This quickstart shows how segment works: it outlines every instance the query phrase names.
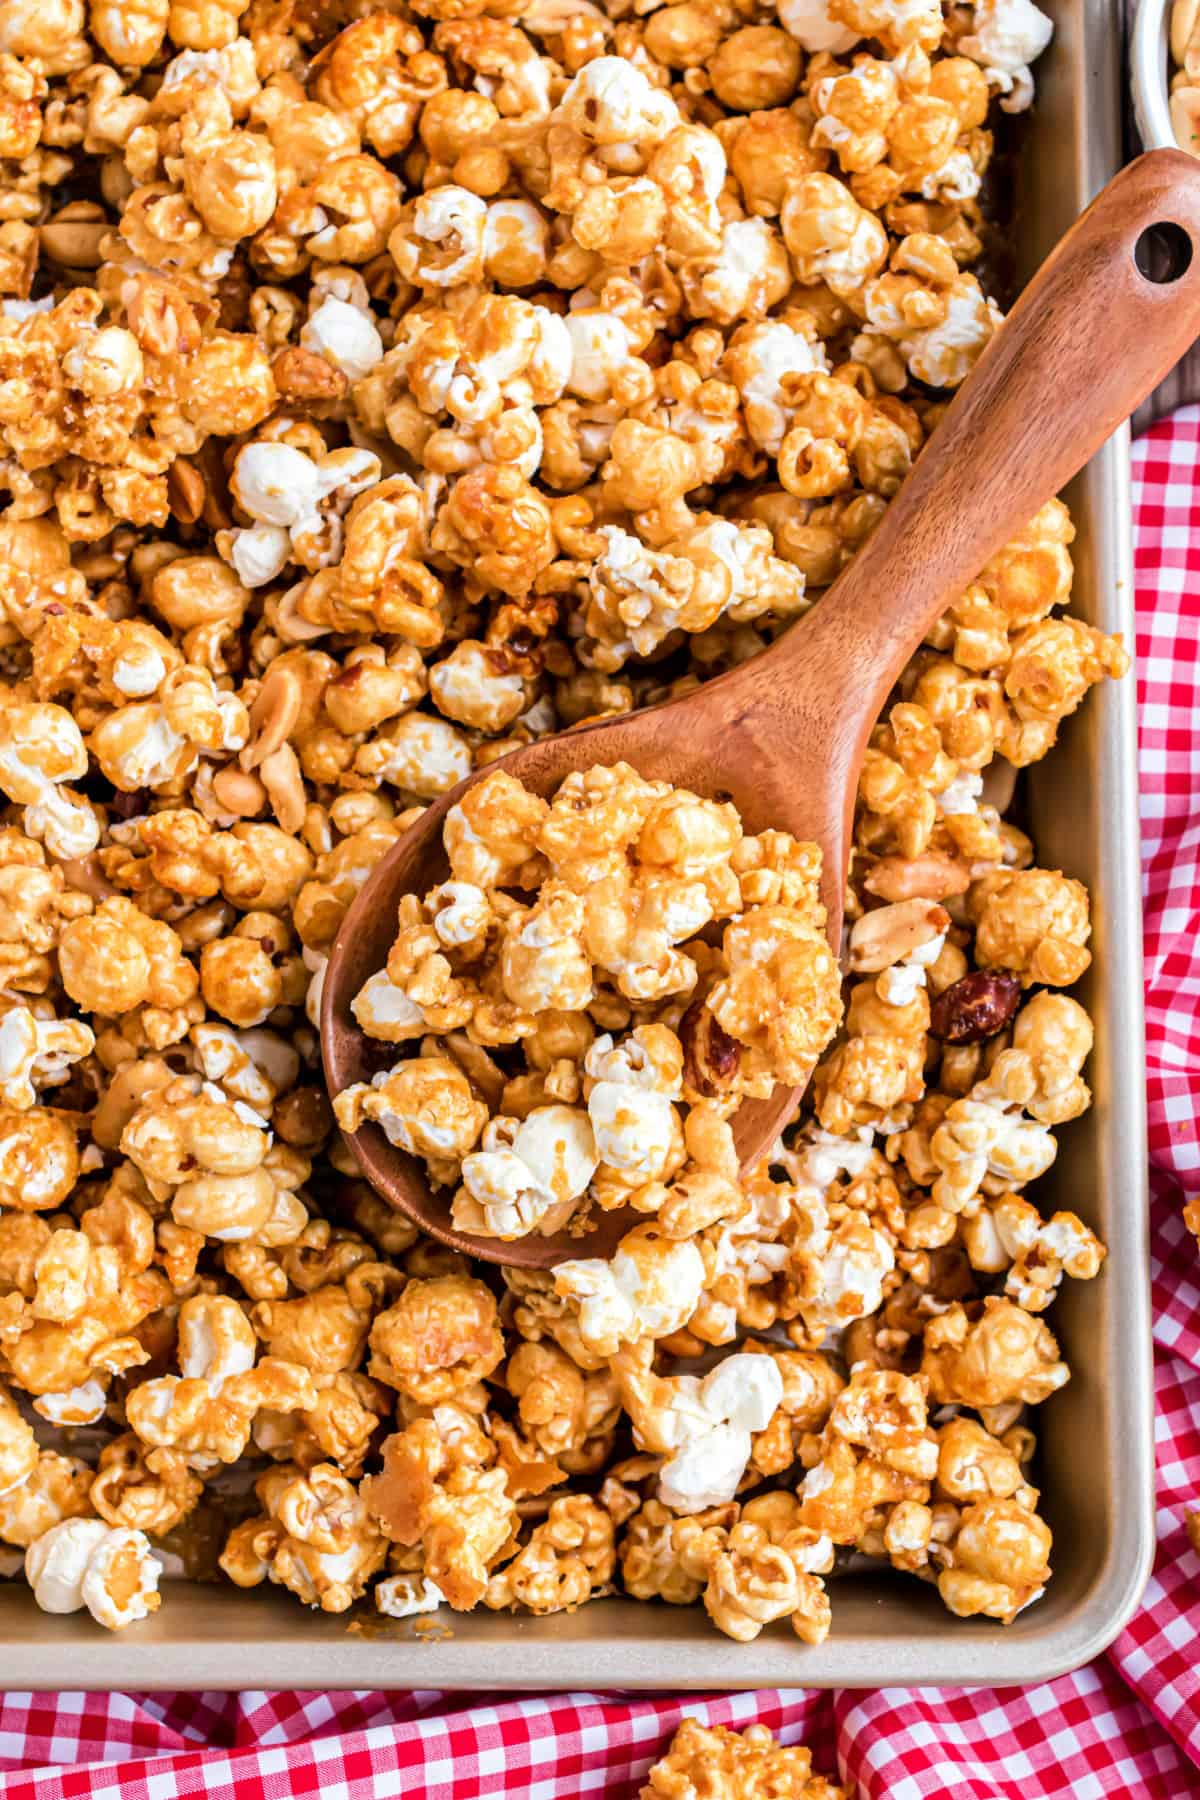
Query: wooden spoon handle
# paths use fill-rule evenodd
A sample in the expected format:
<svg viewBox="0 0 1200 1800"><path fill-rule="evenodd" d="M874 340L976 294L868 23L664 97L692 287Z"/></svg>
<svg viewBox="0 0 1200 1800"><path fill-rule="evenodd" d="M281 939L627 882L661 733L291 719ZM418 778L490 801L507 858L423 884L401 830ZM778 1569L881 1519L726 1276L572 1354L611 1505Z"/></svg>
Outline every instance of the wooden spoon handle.
<svg viewBox="0 0 1200 1800"><path fill-rule="evenodd" d="M851 676L859 696L878 695L872 715L935 619L975 577L985 562L1067 483L1200 336L1200 161L1178 150L1156 150L1141 156L1114 178L1075 223L1029 284L956 397L878 527L812 615L778 644L770 687L786 691L786 661L826 655ZM1156 281L1139 270L1136 247L1151 227L1171 279Z"/></svg>

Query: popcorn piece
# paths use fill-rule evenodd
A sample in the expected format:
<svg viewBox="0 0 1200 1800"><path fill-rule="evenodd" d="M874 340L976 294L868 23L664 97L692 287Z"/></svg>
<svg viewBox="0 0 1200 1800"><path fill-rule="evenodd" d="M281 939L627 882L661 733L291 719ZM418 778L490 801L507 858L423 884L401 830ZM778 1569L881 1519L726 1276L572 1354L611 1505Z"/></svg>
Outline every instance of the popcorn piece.
<svg viewBox="0 0 1200 1800"><path fill-rule="evenodd" d="M421 1614L436 1612L445 1602L445 1597L433 1581L424 1575L401 1573L379 1582L374 1589L374 1597L377 1610L386 1617L402 1619Z"/></svg>
<svg viewBox="0 0 1200 1800"><path fill-rule="evenodd" d="M956 50L980 64L991 86L1002 93L1001 108L1009 113L1026 110L1033 99L1033 79L1030 66L1047 48L1053 35L1053 22L1030 0L977 0L973 13L971 32L957 39Z"/></svg>
<svg viewBox="0 0 1200 1800"><path fill-rule="evenodd" d="M1014 970L1026 986L1036 982L1059 986L1072 984L1086 969L1092 960L1085 946L1090 933L1088 894L1082 884L1054 872L1034 869L990 874L974 885L967 903L976 926L976 955L983 966Z"/></svg>
<svg viewBox="0 0 1200 1800"><path fill-rule="evenodd" d="M622 1343L632 1344L645 1337L660 1338L678 1330L694 1309L706 1280L703 1260L692 1242L667 1240L653 1225L640 1225L625 1235L611 1261L599 1259L569 1260L556 1265L555 1292L578 1305L578 1327L585 1347L604 1358L615 1355Z"/></svg>
<svg viewBox="0 0 1200 1800"><path fill-rule="evenodd" d="M1106 1253L1104 1246L1074 1213L1059 1211L1044 1222L1036 1208L1018 1195L1008 1194L988 1203L986 1209L964 1223L963 1236L973 1267L992 1273L1005 1273L1005 1295L1029 1312L1040 1313L1050 1305L1064 1274L1086 1280L1097 1276Z"/></svg>
<svg viewBox="0 0 1200 1800"><path fill-rule="evenodd" d="M765 1726L753 1725L740 1732L720 1727L709 1728L689 1716L679 1726L665 1756L651 1767L640 1800L675 1800L705 1780L720 1794L769 1793L773 1787L800 1800L845 1800L844 1790L812 1771L812 1752L800 1745L780 1747Z"/></svg>
<svg viewBox="0 0 1200 1800"><path fill-rule="evenodd" d="M126 1013L144 1005L167 1010L182 1007L195 996L199 983L195 970L184 957L178 935L168 924L148 917L125 897L106 899L90 916L68 922L59 942L59 968L64 987L71 998L86 1010L111 1016Z"/></svg>
<svg viewBox="0 0 1200 1800"><path fill-rule="evenodd" d="M404 1546L420 1546L424 1572L455 1610L469 1610L485 1598L491 1570L513 1537L516 1513L504 1469L490 1466L495 1446L456 1407L437 1407L433 1417L418 1419L383 1443L383 1473L363 1485L368 1505L389 1539Z"/></svg>
<svg viewBox="0 0 1200 1800"><path fill-rule="evenodd" d="M432 1405L455 1398L493 1370L504 1356L503 1338L498 1327L495 1300L483 1283L453 1274L409 1282L394 1305L377 1316L371 1330L371 1373L421 1404Z"/></svg>
<svg viewBox="0 0 1200 1800"><path fill-rule="evenodd" d="M304 347L322 356L352 382L361 380L383 359L384 351L383 342L369 312L348 304L331 294L325 297L301 329L300 340Z"/></svg>
<svg viewBox="0 0 1200 1800"><path fill-rule="evenodd" d="M203 1482L189 1469L186 1458L166 1449L148 1450L132 1432L105 1444L87 1494L93 1507L111 1525L140 1530L161 1538L194 1512L203 1492Z"/></svg>
<svg viewBox="0 0 1200 1800"><path fill-rule="evenodd" d="M1002 1408L1013 1402L1037 1404L1068 1381L1070 1370L1059 1358L1057 1341L1044 1323L1005 1298L986 1299L981 1315L974 1319L957 1303L928 1324L922 1370L929 1377L931 1395L939 1402L954 1402L982 1409Z"/></svg>
<svg viewBox="0 0 1200 1800"><path fill-rule="evenodd" d="M32 1429L21 1416L8 1394L0 1390L0 1416L3 1422L3 1432L0 1442L0 1498L22 1487L39 1465L38 1447Z"/></svg>
<svg viewBox="0 0 1200 1800"><path fill-rule="evenodd" d="M559 1460L573 1473L577 1463L589 1466L598 1447L602 1452L620 1411L620 1396L615 1378L606 1370L589 1374L581 1371L565 1353L551 1345L521 1342L510 1358L505 1371L506 1386L517 1400L522 1428L545 1454Z"/></svg>
<svg viewBox="0 0 1200 1800"><path fill-rule="evenodd" d="M1050 1575L1049 1556L1053 1536L1043 1521L1017 1499L988 1499L964 1508L956 1535L943 1553L946 1565L936 1578L939 1594L950 1611L961 1617L982 1613L1008 1624L1043 1592Z"/></svg>
<svg viewBox="0 0 1200 1800"><path fill-rule="evenodd" d="M0 1206L21 1211L49 1211L62 1206L74 1188L80 1165L75 1126L67 1114L53 1112L43 1105L24 1111L0 1109Z"/></svg>
<svg viewBox="0 0 1200 1800"><path fill-rule="evenodd" d="M573 1609L607 1587L615 1567L614 1530L610 1516L586 1495L572 1495L552 1500L546 1519L535 1528L514 1559L490 1577L483 1602L492 1610L521 1606L537 1615Z"/></svg>
<svg viewBox="0 0 1200 1800"><path fill-rule="evenodd" d="M668 1457L659 1475L658 1498L675 1511L696 1513L732 1500L752 1452L751 1435L767 1428L784 1392L780 1371L772 1358L735 1354L724 1358L701 1379L694 1376L659 1377L652 1373L652 1346L644 1340L637 1349L619 1352L613 1364L639 1448Z"/></svg>
<svg viewBox="0 0 1200 1800"><path fill-rule="evenodd" d="M0 708L0 786L9 799L24 806L24 829L30 837L43 842L53 855L68 859L82 857L94 850L99 840L99 824L89 803L60 785L65 781L85 775L88 759L78 727L63 707L17 703Z"/></svg>
<svg viewBox="0 0 1200 1800"><path fill-rule="evenodd" d="M234 1528L219 1558L222 1570L240 1587L256 1586L264 1580L286 1587L305 1604L332 1613L345 1612L362 1593L385 1559L388 1545L369 1515L362 1497L349 1480L329 1464L320 1464L305 1473L286 1465L266 1471L254 1486L264 1512Z"/></svg>
<svg viewBox="0 0 1200 1800"><path fill-rule="evenodd" d="M170 1200L175 1223L227 1242L288 1243L298 1236L308 1218L304 1206L293 1196L309 1166L290 1151L271 1147L265 1121L241 1101L229 1102L219 1089L205 1089L192 1079L184 1078L155 1090L136 1109L121 1133L121 1148L143 1174L153 1193Z"/></svg>
<svg viewBox="0 0 1200 1800"><path fill-rule="evenodd" d="M13 1006L0 1017L0 1098L6 1106L22 1113L35 1104L39 1088L66 1081L70 1066L90 1054L95 1042L92 1030L79 1022L38 1017L26 1006Z"/></svg>
<svg viewBox="0 0 1200 1800"><path fill-rule="evenodd" d="M358 1083L337 1096L334 1103L337 1120L344 1130L354 1132L366 1121L377 1122L391 1142L415 1155L459 1161L472 1150L487 1120L487 1107L476 1098L460 1066L449 1058L430 1056L399 1064L375 1077L371 1085Z"/></svg>
<svg viewBox="0 0 1200 1800"><path fill-rule="evenodd" d="M237 503L257 523L225 534L218 541L244 585L252 588L274 579L292 561L313 572L338 561L343 543L341 518L355 497L378 481L381 463L371 451L352 449L329 452L315 462L302 451L284 443L250 443L237 454L231 485ZM310 331L329 309L343 304L328 298L305 329ZM352 360L363 353L361 347L338 352ZM362 315L347 305L343 310L357 321Z"/></svg>
<svg viewBox="0 0 1200 1800"><path fill-rule="evenodd" d="M40 1609L62 1615L86 1608L96 1622L113 1631L149 1616L161 1604L157 1589L161 1567L143 1533L110 1526L101 1520L72 1518L53 1526L26 1548L25 1573Z"/></svg>
<svg viewBox="0 0 1200 1800"><path fill-rule="evenodd" d="M522 1121L495 1116L483 1132L483 1148L463 1158L463 1187L453 1205L455 1227L510 1239L536 1231L550 1233L562 1228L587 1188L598 1162L590 1119L578 1109L558 1105L536 1108Z"/></svg>
<svg viewBox="0 0 1200 1800"><path fill-rule="evenodd" d="M181 1451L190 1466L204 1472L220 1462L234 1463L246 1450L256 1412L265 1407L277 1413L315 1407L317 1395L309 1371L268 1355L256 1363L257 1344L254 1330L235 1300L222 1295L197 1295L184 1302L179 1314L179 1358L181 1377L165 1376L141 1382L127 1399L126 1414L136 1436L151 1449Z"/></svg>
<svg viewBox="0 0 1200 1800"><path fill-rule="evenodd" d="M52 1450L43 1450L37 1457L31 1472L21 1483L0 1496L0 1541L23 1550L55 1525L69 1518L87 1516L91 1510L89 1491L92 1470L79 1459L66 1457Z"/></svg>
<svg viewBox="0 0 1200 1800"><path fill-rule="evenodd" d="M586 1102L598 1160L635 1181L654 1180L664 1174L675 1150L679 1128L678 1115L672 1102L679 1096L679 1077L670 1063L654 1062L653 1028L642 1027L623 1045L614 1048L611 1036L604 1034L588 1051L584 1067L593 1080ZM676 1068L681 1057L673 1044L675 1052Z"/></svg>

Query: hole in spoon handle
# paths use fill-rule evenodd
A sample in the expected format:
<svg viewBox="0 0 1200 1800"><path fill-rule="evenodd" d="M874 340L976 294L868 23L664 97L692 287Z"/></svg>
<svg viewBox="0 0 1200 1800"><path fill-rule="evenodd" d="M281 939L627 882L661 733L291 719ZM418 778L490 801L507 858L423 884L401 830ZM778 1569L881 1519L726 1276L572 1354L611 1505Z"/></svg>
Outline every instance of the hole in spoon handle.
<svg viewBox="0 0 1200 1800"><path fill-rule="evenodd" d="M1166 219L1145 227L1134 245L1134 261L1139 272L1147 282L1160 286L1172 285L1186 274L1193 260L1194 248L1192 238L1186 227L1173 220Z"/></svg>

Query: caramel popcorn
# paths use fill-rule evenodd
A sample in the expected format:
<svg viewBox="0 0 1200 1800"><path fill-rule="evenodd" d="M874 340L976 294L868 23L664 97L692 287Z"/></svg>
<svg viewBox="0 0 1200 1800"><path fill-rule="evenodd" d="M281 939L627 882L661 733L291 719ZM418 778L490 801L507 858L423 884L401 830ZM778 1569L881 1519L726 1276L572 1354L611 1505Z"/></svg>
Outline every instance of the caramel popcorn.
<svg viewBox="0 0 1200 1800"><path fill-rule="evenodd" d="M141 1531L109 1526L104 1520L75 1517L58 1522L31 1543L25 1552L25 1574L41 1609L53 1613L71 1613L85 1608L97 1623L116 1631L156 1610L161 1601L157 1589L161 1565L151 1553L150 1542Z"/></svg>
<svg viewBox="0 0 1200 1800"><path fill-rule="evenodd" d="M563 1496L552 1501L546 1520L536 1526L517 1554L489 1579L484 1602L491 1609L521 1606L536 1615L573 1609L607 1586L615 1566L613 1523L606 1512L585 1496Z"/></svg>
<svg viewBox="0 0 1200 1800"><path fill-rule="evenodd" d="M1024 1415L1069 1378L1048 1310L1062 1281L1095 1279L1106 1254L1085 1217L1038 1200L1059 1126L1087 1110L1092 1023L1068 989L1090 962L1090 899L1006 817L1013 781L1128 653L1070 614L1072 520L1055 499L993 556L930 632L871 736L857 801L841 964L826 942L818 851L776 830L748 835L733 806L618 767L583 770L543 799L505 773L509 748L684 691L754 656L814 604L873 530L1004 315L983 255L995 110L1024 111L1052 25L1031 1L782 0L780 8L457 5L291 7L250 0L0 4L0 145L8 170L0 247L0 1534L41 1606L132 1627L156 1607L159 1560L199 1518L222 1520L222 1571L336 1614L362 1602L391 1618L480 1606L549 1615L622 1591L702 1607L725 1636L826 1637L837 1547L933 1583L951 1612L1011 1620L1050 1574ZM475 775L444 820L445 878L399 906L390 954L353 1001L374 1077L328 1101L317 1039L324 966L355 895L424 806ZM461 1229L503 1241L571 1229L578 1249L552 1271L488 1270L425 1239L361 1179L351 1135L372 1128L423 1161ZM834 1796L804 1751L685 1723L646 1792ZM813 1078L801 1115L757 1170L741 1172L730 1118L739 1103ZM589 1228L603 1212L633 1211L613 1256L589 1255ZM1182 22L1178 111L1200 69Z"/></svg>
<svg viewBox="0 0 1200 1800"><path fill-rule="evenodd" d="M796 1800L844 1800L845 1790L822 1776L813 1774L811 1753L804 1746L779 1746L765 1726L753 1725L740 1732L721 1727L708 1728L690 1716L680 1724L665 1755L651 1767L640 1800L683 1800L706 1789L721 1800L748 1800L774 1790L796 1796Z"/></svg>
<svg viewBox="0 0 1200 1800"><path fill-rule="evenodd" d="M569 776L548 805L499 772L485 776L448 814L444 834L452 880L399 906L399 932L384 969L369 978L352 1004L364 1031L387 1042L459 1030L489 1050L525 1042L527 1075L517 1066L503 1089L499 1113L476 1102L465 1069L433 1047L336 1096L335 1110L344 1130L377 1119L391 1140L424 1156L436 1181L462 1180L452 1210L458 1228L507 1238L561 1229L586 1202L655 1211L687 1182L688 1125L678 1106L690 1085L699 1101L768 1095L777 1081L800 1082L835 1028L840 1009L818 892L820 853L775 832L769 856L792 869L785 902L747 907L730 858L755 867L763 847L743 834L735 809L642 777L624 764ZM695 994L678 1033L664 1024L640 1023L621 1041L595 1027L626 1001L672 1003ZM702 956L716 983L697 993L701 965L687 950L697 932L727 918L719 959ZM539 1068L534 1043L549 1017L574 1052ZM530 879L540 863L546 870L529 908L512 899L498 884ZM504 1111L505 1100L520 1094L517 1116ZM717 1039L723 1050L720 1072L711 1053Z"/></svg>
<svg viewBox="0 0 1200 1800"><path fill-rule="evenodd" d="M220 1567L240 1587L251 1587L265 1580L285 1586L306 1604L334 1613L346 1611L384 1562L387 1546L353 1484L331 1464L319 1464L306 1473L285 1465L268 1471L254 1486L265 1512L234 1528L221 1554Z"/></svg>

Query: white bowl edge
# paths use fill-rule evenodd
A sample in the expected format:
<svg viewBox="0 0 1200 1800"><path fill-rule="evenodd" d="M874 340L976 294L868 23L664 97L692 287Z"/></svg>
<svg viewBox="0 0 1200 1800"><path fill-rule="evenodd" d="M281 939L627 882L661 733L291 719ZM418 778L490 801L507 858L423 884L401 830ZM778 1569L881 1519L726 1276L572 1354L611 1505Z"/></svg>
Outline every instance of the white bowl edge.
<svg viewBox="0 0 1200 1800"><path fill-rule="evenodd" d="M1171 122L1169 106L1169 59L1168 40L1170 0L1139 0L1130 46L1131 82L1135 118L1145 149L1173 147L1176 142Z"/></svg>

